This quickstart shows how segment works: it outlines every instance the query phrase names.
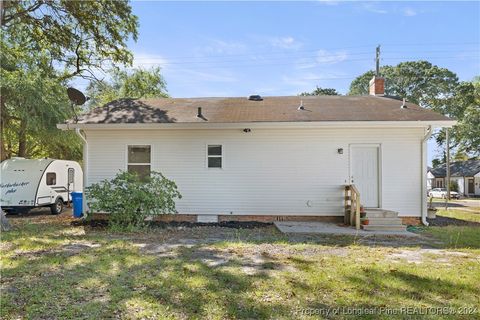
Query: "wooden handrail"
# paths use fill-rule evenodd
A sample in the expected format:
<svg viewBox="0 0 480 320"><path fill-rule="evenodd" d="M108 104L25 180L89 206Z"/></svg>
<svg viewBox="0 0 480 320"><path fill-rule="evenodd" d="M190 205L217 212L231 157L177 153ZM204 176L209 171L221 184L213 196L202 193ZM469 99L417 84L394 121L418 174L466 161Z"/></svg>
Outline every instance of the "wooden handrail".
<svg viewBox="0 0 480 320"><path fill-rule="evenodd" d="M360 229L360 208L361 204L360 199L360 193L354 184L345 186L345 224L355 225L356 229Z"/></svg>

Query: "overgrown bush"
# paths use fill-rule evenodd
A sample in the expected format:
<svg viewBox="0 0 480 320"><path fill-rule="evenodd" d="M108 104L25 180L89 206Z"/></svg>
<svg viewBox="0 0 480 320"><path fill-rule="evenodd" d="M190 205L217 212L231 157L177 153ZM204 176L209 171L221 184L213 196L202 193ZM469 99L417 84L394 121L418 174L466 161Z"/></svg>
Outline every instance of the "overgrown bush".
<svg viewBox="0 0 480 320"><path fill-rule="evenodd" d="M140 229L146 226L146 218L150 216L162 214L176 213L175 200L181 198L181 195L177 188L176 184L158 172L151 172L150 176L143 180L140 179L138 175L126 172L120 172L111 180L105 180L99 183L94 184L87 188L87 195L88 203L91 213L105 212L109 214L109 229L117 231L132 231Z"/></svg>
<svg viewBox="0 0 480 320"><path fill-rule="evenodd" d="M453 180L451 181L450 182L450 190L453 191L458 192L459 190L459 186L457 181Z"/></svg>

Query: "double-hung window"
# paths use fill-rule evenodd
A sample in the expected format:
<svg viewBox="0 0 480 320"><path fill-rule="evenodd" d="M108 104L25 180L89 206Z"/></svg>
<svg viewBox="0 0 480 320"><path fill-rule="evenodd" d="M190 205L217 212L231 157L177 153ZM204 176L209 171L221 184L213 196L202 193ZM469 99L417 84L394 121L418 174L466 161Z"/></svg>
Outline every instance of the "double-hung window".
<svg viewBox="0 0 480 320"><path fill-rule="evenodd" d="M141 180L146 180L146 178L150 176L151 168L151 145L129 145L127 150L128 154L128 158L127 169L129 173L134 173L138 175Z"/></svg>
<svg viewBox="0 0 480 320"><path fill-rule="evenodd" d="M207 145L207 167L210 168L222 168L223 166L223 149L222 145L214 144L210 145Z"/></svg>

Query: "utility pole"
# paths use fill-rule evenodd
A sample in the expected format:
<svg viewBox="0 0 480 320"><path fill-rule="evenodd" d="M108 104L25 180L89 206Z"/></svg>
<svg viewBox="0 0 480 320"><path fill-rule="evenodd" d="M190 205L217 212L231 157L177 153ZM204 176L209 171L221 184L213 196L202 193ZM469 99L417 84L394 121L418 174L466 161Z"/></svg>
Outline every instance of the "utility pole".
<svg viewBox="0 0 480 320"><path fill-rule="evenodd" d="M375 57L376 67L375 74L377 77L381 75L379 74L380 62L380 46L379 44L376 48L376 59Z"/></svg>
<svg viewBox="0 0 480 320"><path fill-rule="evenodd" d="M446 128L446 183L447 193L445 206L446 210L448 206L448 202L450 199L450 152L449 133L449 128Z"/></svg>

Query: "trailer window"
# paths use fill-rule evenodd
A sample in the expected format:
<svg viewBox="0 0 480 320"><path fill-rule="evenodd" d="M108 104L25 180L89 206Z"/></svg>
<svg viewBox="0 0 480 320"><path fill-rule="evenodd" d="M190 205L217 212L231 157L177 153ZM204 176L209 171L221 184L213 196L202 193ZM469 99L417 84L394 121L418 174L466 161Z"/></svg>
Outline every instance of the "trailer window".
<svg viewBox="0 0 480 320"><path fill-rule="evenodd" d="M56 185L56 173L50 172L46 174L46 184L49 185Z"/></svg>
<svg viewBox="0 0 480 320"><path fill-rule="evenodd" d="M137 174L141 180L145 180L146 178L150 176L151 168L151 146L147 145L128 145L128 159L127 168L128 172Z"/></svg>

